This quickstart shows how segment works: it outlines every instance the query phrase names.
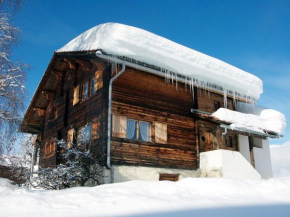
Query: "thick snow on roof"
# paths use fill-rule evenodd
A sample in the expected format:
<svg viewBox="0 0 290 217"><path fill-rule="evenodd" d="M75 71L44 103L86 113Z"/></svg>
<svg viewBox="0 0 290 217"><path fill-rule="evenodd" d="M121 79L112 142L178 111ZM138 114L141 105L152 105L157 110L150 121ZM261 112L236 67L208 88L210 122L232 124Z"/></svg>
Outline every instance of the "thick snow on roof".
<svg viewBox="0 0 290 217"><path fill-rule="evenodd" d="M251 130L262 133L273 132L279 135L283 135L286 125L286 119L284 115L276 110L270 109L259 107L258 111L259 115L252 114L248 114L236 111L229 110L224 108L219 109L211 115L222 121L226 122L231 123L230 127L233 129L240 129Z"/></svg>
<svg viewBox="0 0 290 217"><path fill-rule="evenodd" d="M239 69L222 61L199 52L181 45L162 37L138 28L116 23L105 23L92 28L83 33L58 50L58 52L84 51L102 49L105 53L115 55L128 57L151 65L155 65L167 70L195 79L202 83L218 85L224 88L225 90L234 92L251 97L257 100L263 92L263 83L258 77Z"/></svg>

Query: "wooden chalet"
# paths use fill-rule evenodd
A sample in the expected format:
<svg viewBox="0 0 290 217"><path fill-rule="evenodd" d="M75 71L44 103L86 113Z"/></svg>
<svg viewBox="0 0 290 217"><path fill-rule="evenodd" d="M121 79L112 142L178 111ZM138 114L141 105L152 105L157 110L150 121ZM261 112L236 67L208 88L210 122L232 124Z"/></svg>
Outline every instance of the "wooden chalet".
<svg viewBox="0 0 290 217"><path fill-rule="evenodd" d="M232 130L228 128L229 124L214 118L211 114L225 105L224 94L220 91L212 89L205 90L197 86L191 87L179 79L171 79L158 66L150 65L122 56L115 56L106 54L98 50L72 52L55 52L49 65L42 78L22 121L21 132L37 134L38 142L35 146L35 151L40 153L40 167L55 167L61 160L60 149L55 142L54 138L66 141L68 146L74 143L85 142L107 172L102 183L117 182L135 179L152 180L170 180L174 181L187 177L213 176L226 177L226 172L204 164L205 160L210 161L209 156L203 154L210 153L215 150L235 152L246 158L245 162L250 162L245 167L255 173L252 177L261 178L255 169L265 166L263 162L255 162L254 147L265 148L267 144L267 137L275 137L275 134L265 134L256 132ZM236 101L243 101L242 97L234 99L229 95L226 99L227 110L236 110ZM213 156L213 164L224 160ZM79 134L85 132L85 138L80 139ZM223 162L227 164L236 164L229 162Z"/></svg>

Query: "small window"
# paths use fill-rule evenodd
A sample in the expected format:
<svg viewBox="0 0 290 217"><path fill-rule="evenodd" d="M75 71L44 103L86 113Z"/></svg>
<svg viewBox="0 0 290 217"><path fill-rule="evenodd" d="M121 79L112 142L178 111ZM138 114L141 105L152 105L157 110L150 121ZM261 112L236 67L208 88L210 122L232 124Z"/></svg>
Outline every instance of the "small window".
<svg viewBox="0 0 290 217"><path fill-rule="evenodd" d="M83 127L79 128L77 136L77 140L78 146L82 146L87 149L89 145L91 138L91 126L90 124Z"/></svg>
<svg viewBox="0 0 290 217"><path fill-rule="evenodd" d="M178 179L179 175L177 174L160 174L159 179L159 181L178 181Z"/></svg>
<svg viewBox="0 0 290 217"><path fill-rule="evenodd" d="M91 92L91 96L94 95L96 91L95 90L95 78L92 78L90 84L91 84L90 87Z"/></svg>
<svg viewBox="0 0 290 217"><path fill-rule="evenodd" d="M80 90L79 86L78 86L74 88L74 94L73 101L73 105L76 105L79 101L79 88Z"/></svg>
<svg viewBox="0 0 290 217"><path fill-rule="evenodd" d="M50 139L47 143L46 141L45 148L45 154L48 155L53 155L55 150L55 141L52 139Z"/></svg>
<svg viewBox="0 0 290 217"><path fill-rule="evenodd" d="M231 147L232 149L233 145L233 137L231 136L227 136L226 139L226 147Z"/></svg>
<svg viewBox="0 0 290 217"><path fill-rule="evenodd" d="M82 99L83 101L88 99L89 95L88 92L89 94L88 89L89 85L87 81L82 87Z"/></svg>
<svg viewBox="0 0 290 217"><path fill-rule="evenodd" d="M216 101L214 101L214 108L216 112L221 106L220 107L220 102Z"/></svg>

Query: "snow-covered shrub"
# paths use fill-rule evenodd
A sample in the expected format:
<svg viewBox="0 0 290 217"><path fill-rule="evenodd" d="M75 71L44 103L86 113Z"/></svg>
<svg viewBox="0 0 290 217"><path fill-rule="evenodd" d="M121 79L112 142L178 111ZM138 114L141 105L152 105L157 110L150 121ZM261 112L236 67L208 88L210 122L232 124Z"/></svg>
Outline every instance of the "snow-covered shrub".
<svg viewBox="0 0 290 217"><path fill-rule="evenodd" d="M94 186L99 184L99 180L103 175L103 168L99 165L99 161L93 155L90 150L86 150L82 145L73 145L69 148L63 140L57 141L56 139L56 143L60 149L59 153L61 157L61 164L57 164L55 168L43 168L39 167L37 171L31 172L28 181L32 187L50 190L55 189L62 189L77 186Z"/></svg>

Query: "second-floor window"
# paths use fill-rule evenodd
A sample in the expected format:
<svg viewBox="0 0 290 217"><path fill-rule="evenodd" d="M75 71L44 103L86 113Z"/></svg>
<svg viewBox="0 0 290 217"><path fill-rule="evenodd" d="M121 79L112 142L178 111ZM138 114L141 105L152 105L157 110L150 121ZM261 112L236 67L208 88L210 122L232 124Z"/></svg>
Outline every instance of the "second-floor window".
<svg viewBox="0 0 290 217"><path fill-rule="evenodd" d="M130 139L144 141L150 141L151 128L151 124L147 122L140 121L129 119L127 119L127 131L126 129L127 138Z"/></svg>
<svg viewBox="0 0 290 217"><path fill-rule="evenodd" d="M124 117L124 116L113 115L112 118L112 136L115 137L131 139L131 140L144 141L151 142L151 138L154 138L154 142L157 143L167 143L167 124L163 123L155 122L152 123L144 121L136 120Z"/></svg>

